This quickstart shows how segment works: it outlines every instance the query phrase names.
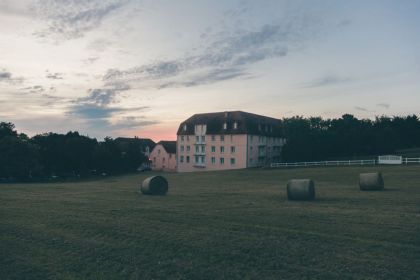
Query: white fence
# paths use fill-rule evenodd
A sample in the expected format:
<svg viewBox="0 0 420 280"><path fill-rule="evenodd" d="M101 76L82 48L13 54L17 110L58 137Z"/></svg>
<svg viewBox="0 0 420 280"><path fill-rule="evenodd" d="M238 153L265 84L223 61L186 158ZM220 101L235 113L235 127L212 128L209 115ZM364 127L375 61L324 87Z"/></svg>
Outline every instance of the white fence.
<svg viewBox="0 0 420 280"><path fill-rule="evenodd" d="M372 159L374 160L357 160L335 161L327 161L309 162L305 162L283 163L273 163L269 166L273 168L294 167L300 167L323 166L355 166L372 165L381 164L381 162L376 161L378 160ZM406 158L402 159L402 164L420 164L420 158Z"/></svg>
<svg viewBox="0 0 420 280"><path fill-rule="evenodd" d="M345 161L328 161L310 162L306 162L284 163L272 163L270 166L274 168L277 167L299 167L320 166L344 166L365 165L374 165L376 164L376 160L349 160Z"/></svg>
<svg viewBox="0 0 420 280"><path fill-rule="evenodd" d="M420 158L404 158L403 161L404 164L420 164Z"/></svg>

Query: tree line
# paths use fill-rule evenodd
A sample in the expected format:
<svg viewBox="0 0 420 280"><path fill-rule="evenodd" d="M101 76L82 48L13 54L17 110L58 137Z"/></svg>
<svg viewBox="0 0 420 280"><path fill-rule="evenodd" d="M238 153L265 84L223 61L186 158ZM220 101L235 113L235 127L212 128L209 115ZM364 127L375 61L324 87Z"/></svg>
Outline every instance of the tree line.
<svg viewBox="0 0 420 280"><path fill-rule="evenodd" d="M11 123L0 122L0 181L15 181L38 180L56 178L77 178L105 174L119 174L136 171L139 166L148 160L136 143L124 143L124 145L113 139L108 137L101 141L97 141L96 139L81 135L77 132L69 132L65 134L50 133L40 134L30 138L26 135L15 130L15 126Z"/></svg>
<svg viewBox="0 0 420 280"><path fill-rule="evenodd" d="M325 119L318 117L312 117L308 118L300 117L295 117L283 119L283 123L284 131L287 142L282 151L282 160L286 162L306 161L348 159L369 156L369 157L386 154L394 154L398 150L420 147L420 120L416 115L389 117L385 116L377 117L373 120L367 119L359 119L349 114L345 114L341 118L331 119Z"/></svg>
<svg viewBox="0 0 420 280"><path fill-rule="evenodd" d="M81 135L77 132L69 132L65 134L50 133L40 134L30 138L22 133L18 133L12 123L0 122L0 181L19 181L58 178L76 178L104 174L119 174L136 171L139 166L148 161L136 142L128 142L123 145L117 140L108 137L101 141ZM401 149L420 147L420 120L415 114L403 117L393 117L381 116L373 120L367 119L358 119L352 115L346 114L340 118L330 119L324 119L320 117L295 117L282 119L284 134L287 142L282 150L282 160L286 162L323 160L346 159L367 156L371 157L382 154L392 154Z"/></svg>

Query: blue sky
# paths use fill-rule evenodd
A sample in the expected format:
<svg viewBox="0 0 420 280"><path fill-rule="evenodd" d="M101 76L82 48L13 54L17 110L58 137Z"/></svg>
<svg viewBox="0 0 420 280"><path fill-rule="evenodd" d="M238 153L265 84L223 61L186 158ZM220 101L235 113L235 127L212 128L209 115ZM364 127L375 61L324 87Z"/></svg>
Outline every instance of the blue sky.
<svg viewBox="0 0 420 280"><path fill-rule="evenodd" d="M156 140L174 139L178 123L195 113L232 110L243 110L279 118L297 115L335 117L350 113L362 118L373 118L379 115L393 115L420 114L420 1L231 1L199 1L61 0L18 1L2 0L0 6L0 120L14 122L18 129L31 135L50 131L63 132L74 130L97 138L124 136L151 137Z"/></svg>

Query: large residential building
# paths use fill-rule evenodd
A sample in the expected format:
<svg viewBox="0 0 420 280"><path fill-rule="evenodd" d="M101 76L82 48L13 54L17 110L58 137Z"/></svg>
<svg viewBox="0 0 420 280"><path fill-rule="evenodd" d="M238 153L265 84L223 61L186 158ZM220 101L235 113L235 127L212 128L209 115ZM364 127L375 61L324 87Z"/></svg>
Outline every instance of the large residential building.
<svg viewBox="0 0 420 280"><path fill-rule="evenodd" d="M151 170L162 171L177 171L176 146L176 141L159 141L156 145L150 154L151 166Z"/></svg>
<svg viewBox="0 0 420 280"><path fill-rule="evenodd" d="M177 168L178 172L185 172L236 169L269 165L272 162L280 162L280 157L281 149L285 142L281 125L281 121L277 119L249 113L240 111L234 111L230 112L224 112L201 114L196 114L180 124L177 134Z"/></svg>

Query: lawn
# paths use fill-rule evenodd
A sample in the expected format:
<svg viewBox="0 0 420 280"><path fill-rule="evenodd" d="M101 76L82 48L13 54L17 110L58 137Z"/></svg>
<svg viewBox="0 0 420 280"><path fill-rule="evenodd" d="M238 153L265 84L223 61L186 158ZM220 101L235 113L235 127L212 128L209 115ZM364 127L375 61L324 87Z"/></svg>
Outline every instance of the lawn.
<svg viewBox="0 0 420 280"><path fill-rule="evenodd" d="M420 166L396 167L356 167L261 170L247 170L185 174L166 174L170 184L169 194L163 197L145 196L138 193L139 184L145 177L155 173L106 178L102 180L73 183L21 184L0 185L0 279L420 279ZM316 185L316 200L309 202L287 202L285 188L287 180L292 178L314 178ZM381 170L384 175L386 190L381 192L360 192L357 184L359 172Z"/></svg>

